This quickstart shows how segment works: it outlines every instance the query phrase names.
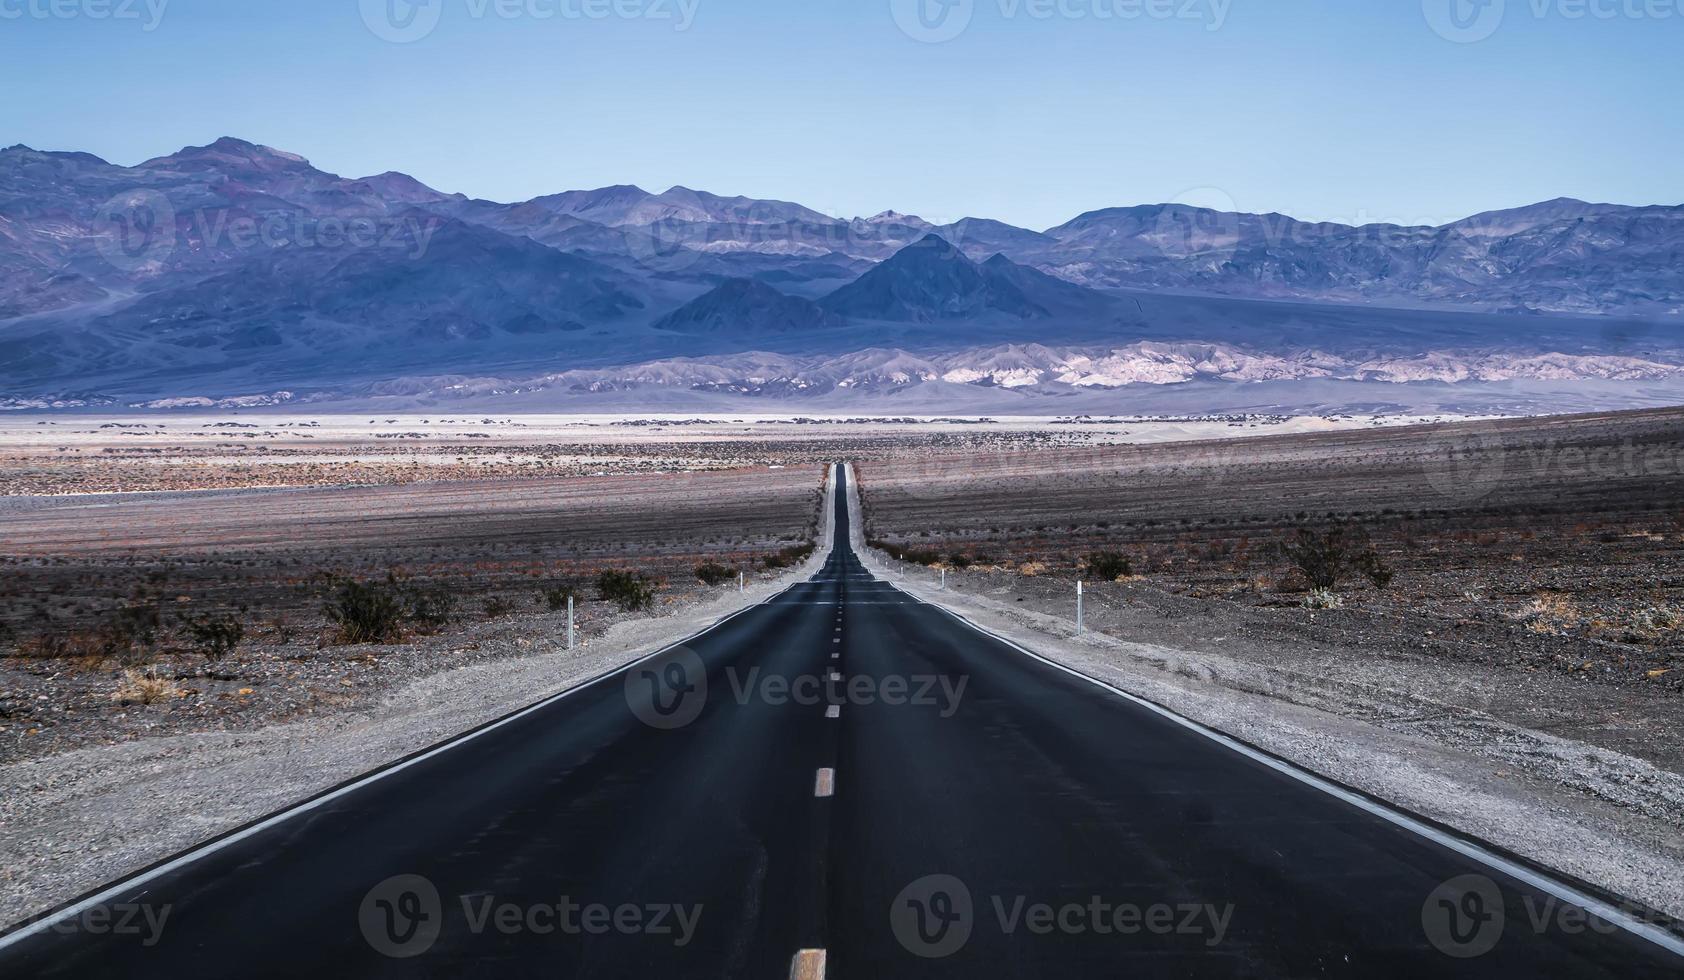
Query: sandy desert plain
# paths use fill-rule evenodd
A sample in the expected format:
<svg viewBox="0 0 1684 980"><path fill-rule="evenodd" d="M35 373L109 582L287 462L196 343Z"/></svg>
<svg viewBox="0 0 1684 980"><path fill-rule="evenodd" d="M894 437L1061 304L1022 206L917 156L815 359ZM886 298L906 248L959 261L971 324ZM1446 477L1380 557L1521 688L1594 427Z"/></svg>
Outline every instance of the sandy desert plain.
<svg viewBox="0 0 1684 980"><path fill-rule="evenodd" d="M789 574L820 536L826 462L853 461L872 553L908 585L974 602L1052 638L1073 633L1075 581L1085 582L1088 635L1123 642L1121 657L1175 682L1349 721L1460 752L1486 770L1640 822L1615 831L1684 863L1684 470L1684 408L1565 417L1462 419L1393 416L1007 419L600 416L17 415L0 418L0 773L42 792L42 765L75 754L77 780L97 767L98 753L188 733L252 733L285 723L350 716L431 677L509 669L540 647L553 654L567 595L578 603L583 652L618 626L705 610L724 593ZM346 605L348 582L392 603L391 629L369 643L328 612ZM1346 552L1332 585L1317 590L1288 550L1336 531ZM7 891L16 914L88 884L66 878L55 893L36 879L63 862L43 854ZM48 839L74 849L82 838L33 810L19 855ZM643 581L649 602L622 602L605 571ZM69 777L42 798L77 794Z"/></svg>

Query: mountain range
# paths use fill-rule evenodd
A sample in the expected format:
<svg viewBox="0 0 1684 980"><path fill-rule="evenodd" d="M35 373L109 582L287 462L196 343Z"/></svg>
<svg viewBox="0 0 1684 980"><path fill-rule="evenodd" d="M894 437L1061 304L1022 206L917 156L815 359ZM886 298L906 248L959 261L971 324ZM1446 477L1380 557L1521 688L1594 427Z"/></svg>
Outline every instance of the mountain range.
<svg viewBox="0 0 1684 980"><path fill-rule="evenodd" d="M954 385L1032 415L1063 398L1150 387L1306 382L1513 386L1580 381L1641 385L1640 399L1667 398L1684 362L1684 206L1637 207L1558 200L1433 227L1315 223L1167 204L1095 210L1039 232L980 217L939 225L897 211L844 220L792 202L723 196L681 187L654 194L628 184L501 203L437 191L400 172L351 179L322 171L297 155L228 137L125 168L85 153L0 149L0 405L177 404L183 399L345 398L406 392L415 399L547 391L583 401L609 390L667 399L672 391L768 400L921 391L919 402L938 402Z"/></svg>

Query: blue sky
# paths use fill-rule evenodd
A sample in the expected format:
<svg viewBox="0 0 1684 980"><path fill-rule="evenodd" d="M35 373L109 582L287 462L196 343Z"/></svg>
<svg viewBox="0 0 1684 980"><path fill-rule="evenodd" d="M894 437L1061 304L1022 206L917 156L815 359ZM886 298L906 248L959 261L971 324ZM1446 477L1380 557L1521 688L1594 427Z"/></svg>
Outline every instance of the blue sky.
<svg viewBox="0 0 1684 980"><path fill-rule="evenodd" d="M399 168L438 188L502 201L617 182L792 199L844 217L895 208L939 221L977 214L1041 229L1093 208L1173 200L1331 220L1429 222L1560 196L1642 204L1684 201L1684 0L1349 0L430 0L417 8L392 0L0 0L0 143L86 150L125 164L230 134L301 153L324 169L352 176Z"/></svg>

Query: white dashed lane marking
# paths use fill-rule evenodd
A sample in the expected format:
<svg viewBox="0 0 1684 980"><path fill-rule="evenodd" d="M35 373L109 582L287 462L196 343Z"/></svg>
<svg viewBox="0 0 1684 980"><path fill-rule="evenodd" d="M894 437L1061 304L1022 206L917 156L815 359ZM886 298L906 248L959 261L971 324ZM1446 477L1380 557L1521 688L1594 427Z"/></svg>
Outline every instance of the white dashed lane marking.
<svg viewBox="0 0 1684 980"><path fill-rule="evenodd" d="M819 768L816 774L814 788L814 796L820 798L826 798L834 795L835 787L835 770L831 768Z"/></svg>

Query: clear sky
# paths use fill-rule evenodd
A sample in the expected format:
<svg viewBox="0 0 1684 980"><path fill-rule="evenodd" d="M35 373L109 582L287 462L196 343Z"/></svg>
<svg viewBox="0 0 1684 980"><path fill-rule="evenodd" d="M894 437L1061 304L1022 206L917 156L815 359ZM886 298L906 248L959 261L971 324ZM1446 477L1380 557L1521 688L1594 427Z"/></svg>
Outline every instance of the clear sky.
<svg viewBox="0 0 1684 980"><path fill-rule="evenodd" d="M422 0L0 0L0 143L83 150L126 164L230 134L303 154L321 168L354 177L396 168L439 188L502 201L615 182L790 199L845 217L893 208L940 222L974 214L1041 229L1093 208L1174 200L1331 220L1441 223L1474 212L1562 196L1635 204L1684 203L1684 0Z"/></svg>

